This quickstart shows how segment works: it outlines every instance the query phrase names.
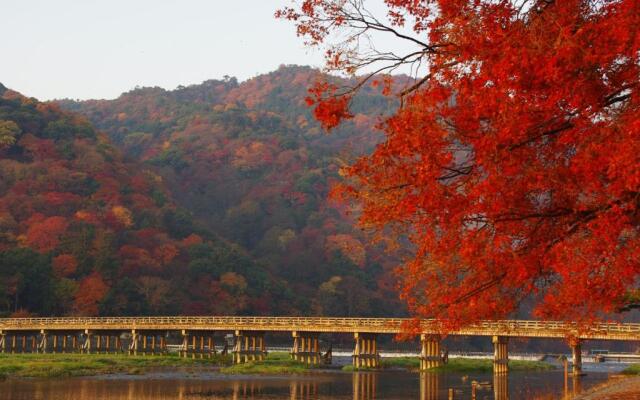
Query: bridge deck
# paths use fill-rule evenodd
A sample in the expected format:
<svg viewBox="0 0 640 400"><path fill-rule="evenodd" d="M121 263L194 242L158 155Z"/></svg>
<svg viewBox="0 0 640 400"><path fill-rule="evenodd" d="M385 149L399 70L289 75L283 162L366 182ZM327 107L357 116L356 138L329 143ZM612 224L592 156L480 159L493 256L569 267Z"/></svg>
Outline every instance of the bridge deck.
<svg viewBox="0 0 640 400"><path fill-rule="evenodd" d="M321 317L253 317L221 316L195 317L175 316L173 317L76 317L44 318L16 318L0 319L0 331L7 333L15 331L39 331L110 330L114 331L151 330L234 331L232 330L283 332L289 331L339 333L363 333L400 334L407 319L389 318L343 318ZM600 323L593 326L587 331L579 330L576 324L568 322L521 320L499 320L497 321L484 321L448 334L453 335L564 338L571 336L584 339L625 340L640 340L640 323ZM431 334L439 333L432 320L422 320L422 333Z"/></svg>

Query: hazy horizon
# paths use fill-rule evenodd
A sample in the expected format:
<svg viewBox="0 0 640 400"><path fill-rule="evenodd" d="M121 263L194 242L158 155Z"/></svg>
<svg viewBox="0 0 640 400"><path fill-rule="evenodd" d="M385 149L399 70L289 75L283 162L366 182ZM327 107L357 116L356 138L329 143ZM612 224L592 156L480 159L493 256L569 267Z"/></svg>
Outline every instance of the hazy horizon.
<svg viewBox="0 0 640 400"><path fill-rule="evenodd" d="M165 87L156 84L140 85L136 85L125 89L121 92L113 97L108 98L92 97L83 98L63 97L55 97L44 99L22 91L8 84L0 79L0 84L11 90L15 91L27 97L33 97L41 101L78 100L76 101L95 100L114 100L122 95L137 89L152 88L160 88L167 91L172 91L177 90L182 87L196 86L212 80L223 80L226 78L234 78L241 84L255 78L275 72L284 67L299 67L304 68L308 67L320 71L322 68L309 65L297 64L282 64L272 69L257 73L244 79L238 77L230 74L226 74L218 77L210 77L197 82L190 82L182 84L178 83L175 87Z"/></svg>
<svg viewBox="0 0 640 400"><path fill-rule="evenodd" d="M60 0L53 2L42 0L24 0L3 5L3 22L0 26L0 35L11 40L0 41L0 53L7 62L0 64L0 81L9 88L44 101L58 99L112 99L136 87L161 87L168 90L230 75L241 81L276 70L281 65L304 65L321 69L324 57L320 50L305 47L301 38L297 37L294 23L275 19L274 12L279 8L291 4L291 0L250 0L246 2L212 2L205 0L140 0L86 1ZM381 0L373 0L369 8L378 13L384 13ZM398 45L381 37L376 39L378 46Z"/></svg>
<svg viewBox="0 0 640 400"><path fill-rule="evenodd" d="M3 5L3 22L0 26L0 35L11 40L0 41L0 52L6 61L0 64L0 81L7 87L39 100L68 99L111 99L137 86L157 86L168 89L195 84L211 79L222 79L225 75L237 77L241 81L276 69L283 64L301 64L319 67L323 58L318 52L306 48L296 35L293 24L276 20L273 15L276 9L288 4L288 0L254 0L247 2L212 2L204 0L187 0L178 2L167 0L105 1L93 0L81 2L66 0L51 2L43 0L24 0Z"/></svg>

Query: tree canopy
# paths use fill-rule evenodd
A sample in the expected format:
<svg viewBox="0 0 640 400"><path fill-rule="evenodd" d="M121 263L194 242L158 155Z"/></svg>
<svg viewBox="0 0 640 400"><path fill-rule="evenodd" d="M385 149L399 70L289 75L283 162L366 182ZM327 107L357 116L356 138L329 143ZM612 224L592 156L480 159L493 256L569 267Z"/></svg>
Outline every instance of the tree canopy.
<svg viewBox="0 0 640 400"><path fill-rule="evenodd" d="M370 83L384 86L388 94L399 96L402 105L380 125L387 137L373 151L342 171L351 181L335 190L338 196L356 201L361 206L360 223L394 246L411 247L411 255L399 270L403 296L415 316L441 318L448 326L510 315L526 300L534 302L537 317L590 321L609 317L637 299L640 256L640 99L638 92L640 68L640 0L531 0L423 0L385 0L387 15L374 15L361 0L304 0L277 12L277 16L293 21L308 44L326 48L328 69L358 75L358 84L345 88L326 82L314 86L309 97L316 116L328 129L351 117L352 95ZM411 48L406 52L376 49L375 38L385 34L397 39L398 49ZM372 73L390 73L398 68L411 69L413 79L401 83ZM368 39L375 43L363 48Z"/></svg>

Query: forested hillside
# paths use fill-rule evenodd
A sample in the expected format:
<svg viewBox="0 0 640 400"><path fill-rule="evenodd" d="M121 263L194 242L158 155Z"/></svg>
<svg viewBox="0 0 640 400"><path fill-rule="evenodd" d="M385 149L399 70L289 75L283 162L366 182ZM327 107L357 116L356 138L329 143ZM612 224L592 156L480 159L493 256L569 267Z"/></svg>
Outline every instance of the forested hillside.
<svg viewBox="0 0 640 400"><path fill-rule="evenodd" d="M380 138L374 127L380 115L390 108L389 99L373 88L367 88L354 102L354 118L329 135L323 132L305 101L309 85L318 78L319 72L305 67L281 67L278 71L239 83L232 77L168 91L160 88L137 88L113 100L59 101L64 108L83 114L99 129L107 133L115 145L130 159L139 162L159 176L177 202L197 223L228 241L240 246L273 276L284 282L292 297L287 307L267 302L261 306L276 312L333 315L391 315L403 312L394 290L394 281L391 271L396 263L377 250L367 247L365 237L352 225L352 218L341 205L334 204L326 198L332 183L340 179L339 168L357 155L371 149ZM195 260L188 263L188 270L199 269L218 276L216 263ZM251 272L244 279L256 279Z"/></svg>
<svg viewBox="0 0 640 400"><path fill-rule="evenodd" d="M54 104L44 104L0 86L0 315L85 315L273 313L298 311L292 308L292 293L285 282L276 278L240 246L230 244L194 223L189 212L177 206L162 177L150 169L126 160L106 135L98 132L82 117L62 111Z"/></svg>

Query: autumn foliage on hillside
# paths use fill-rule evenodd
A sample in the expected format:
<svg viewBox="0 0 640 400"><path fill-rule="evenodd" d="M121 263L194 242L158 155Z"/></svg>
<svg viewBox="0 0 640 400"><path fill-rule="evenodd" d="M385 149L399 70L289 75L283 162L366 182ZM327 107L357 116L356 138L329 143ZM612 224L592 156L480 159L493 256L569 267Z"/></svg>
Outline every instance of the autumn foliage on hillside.
<svg viewBox="0 0 640 400"><path fill-rule="evenodd" d="M148 169L125 159L104 134L98 133L83 117L61 111L56 105L41 103L0 87L0 315L96 315L272 313L284 309L289 300L276 279L241 248L225 242L196 224L189 213L175 206L162 177Z"/></svg>
<svg viewBox="0 0 640 400"><path fill-rule="evenodd" d="M307 105L309 82L323 80L322 73L307 67L284 66L274 72L240 83L233 78L214 80L170 91L157 88L139 88L110 101L60 102L65 107L85 115L95 126L109 134L111 139L127 156L139 161L160 176L180 206L189 210L197 221L225 239L242 247L271 273L285 283L290 302L276 309L281 313L360 316L375 315L397 315L406 312L397 298L391 271L396 263L377 249L370 247L343 207L329 201L328 194L332 184L340 180L339 170L356 156L371 150L380 137L373 128L393 101L381 95L380 90L371 88L363 92L354 105L354 118L327 138ZM189 268L211 268L197 263L190 263Z"/></svg>
<svg viewBox="0 0 640 400"><path fill-rule="evenodd" d="M383 124L386 139L371 153L344 170L353 182L339 192L362 205L361 223L385 238L409 239L415 256L400 269L404 296L415 316L441 318L452 326L487 318L500 318L514 313L523 301L534 301L537 317L588 321L608 317L620 309L637 306L640 269L640 99L638 95L640 70L640 2L636 0L490 1L446 0L385 0L387 15L371 15L364 1L305 0L278 12L278 16L293 21L309 45L326 47L329 69L362 75L367 68L386 73L404 65L416 68L415 81L392 94L400 96L403 105ZM323 92L314 99L318 117L329 127L336 125L335 116L348 116L353 90ZM386 34L414 48L405 53L359 48L368 34ZM344 106L330 113L322 112L324 104Z"/></svg>

